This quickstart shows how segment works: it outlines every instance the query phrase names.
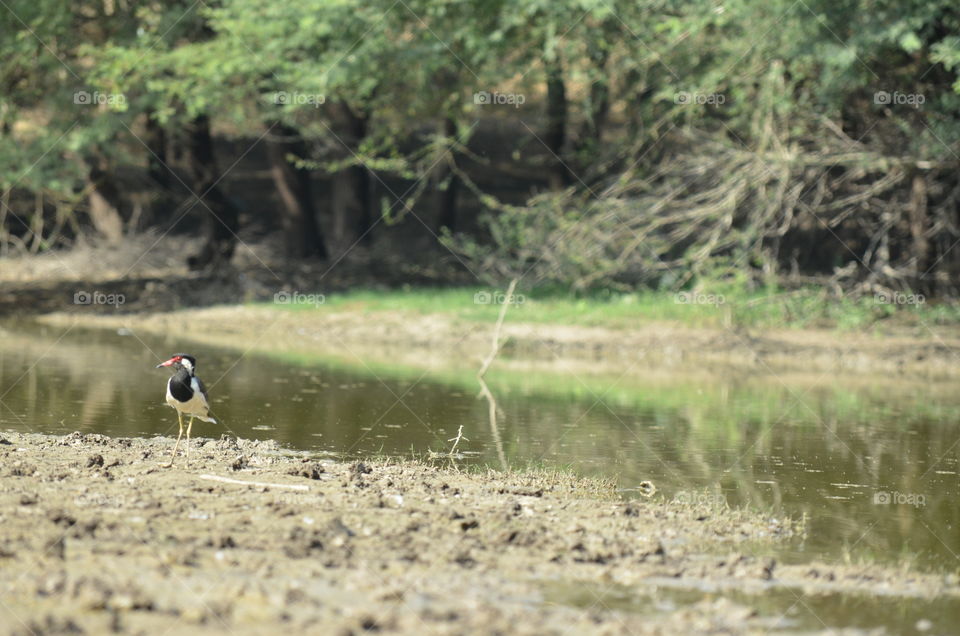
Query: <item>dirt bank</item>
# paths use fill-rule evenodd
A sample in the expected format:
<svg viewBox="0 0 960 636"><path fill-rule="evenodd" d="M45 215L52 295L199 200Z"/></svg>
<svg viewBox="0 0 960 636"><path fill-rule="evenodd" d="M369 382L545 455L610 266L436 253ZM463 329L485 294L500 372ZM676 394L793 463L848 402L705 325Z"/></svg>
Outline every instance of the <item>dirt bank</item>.
<svg viewBox="0 0 960 636"><path fill-rule="evenodd" d="M389 633L763 633L782 618L716 595L715 590L791 590L809 595L838 592L924 599L960 597L957 579L870 566L785 565L760 555L763 550L803 531L792 521L701 503L684 505L662 501L657 495L639 502L621 502L610 484L554 474L469 473L411 462L334 463L288 452L268 442L196 440L189 465L182 456L173 469L161 467L174 442L169 439L116 439L76 433L63 437L7 433L0 436L0 625L11 634L99 633L228 634L277 633L354 633L368 629ZM668 586L704 591L701 601L643 612L610 610L599 600L587 608L555 602L548 591L558 585L616 585L641 598L657 598Z"/></svg>
<svg viewBox="0 0 960 636"><path fill-rule="evenodd" d="M139 329L163 334L190 321L191 333L209 343L254 350L331 354L331 349L348 347L350 357L379 358L413 366L468 358L473 366L489 351L491 326L445 314L320 307L317 311L296 312L237 304L272 300L277 290L320 289L327 293L367 288L399 289L403 286L472 285L477 281L452 265L452 254L440 261L426 253L419 263L386 250L350 249L349 258L328 263L286 263L282 246L275 240L246 237L231 265L213 273L187 272L184 255L200 249L195 240L180 236L173 242L151 234L128 237L121 246L91 246L0 260L0 317L35 317L52 324ZM960 377L960 327L898 321L876 325L876 332L800 329L694 328L642 319L627 329L562 325L522 324L514 311L504 325L505 357L554 365L595 366L599 372L627 372L636 367L658 370L734 370L747 373L869 374L903 378L952 380ZM76 304L75 297L83 293L124 299L121 305Z"/></svg>
<svg viewBox="0 0 960 636"><path fill-rule="evenodd" d="M648 369L686 371L725 370L761 374L841 374L848 377L866 374L913 379L951 379L960 377L960 336L955 329L903 330L880 337L871 333L787 329L758 331L725 329L704 329L643 321L628 329L517 323L509 316L503 328L503 357L554 368L569 364L573 368L621 374ZM395 311L372 312L343 310L291 311L264 306L236 305L166 312L110 315L85 312L55 313L38 317L42 322L63 327L70 325L134 330L159 334L187 333L207 344L265 352L342 356L349 359L380 360L415 367L443 366L451 361L476 368L489 350L492 325L463 320L454 316Z"/></svg>

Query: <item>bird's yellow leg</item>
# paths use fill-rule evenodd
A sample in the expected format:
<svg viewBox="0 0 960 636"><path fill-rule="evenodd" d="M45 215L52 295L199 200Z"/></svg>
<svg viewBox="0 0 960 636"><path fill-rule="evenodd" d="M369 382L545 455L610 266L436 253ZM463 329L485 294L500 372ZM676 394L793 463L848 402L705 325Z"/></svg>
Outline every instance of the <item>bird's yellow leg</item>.
<svg viewBox="0 0 960 636"><path fill-rule="evenodd" d="M171 466L175 458L183 432L183 428L182 415L179 411L177 412L178 416L179 430L178 438L173 451L171 458Z"/></svg>
<svg viewBox="0 0 960 636"><path fill-rule="evenodd" d="M191 416L187 428L187 436L186 447L187 461L189 462L190 438L192 426L193 419L194 421L194 416Z"/></svg>

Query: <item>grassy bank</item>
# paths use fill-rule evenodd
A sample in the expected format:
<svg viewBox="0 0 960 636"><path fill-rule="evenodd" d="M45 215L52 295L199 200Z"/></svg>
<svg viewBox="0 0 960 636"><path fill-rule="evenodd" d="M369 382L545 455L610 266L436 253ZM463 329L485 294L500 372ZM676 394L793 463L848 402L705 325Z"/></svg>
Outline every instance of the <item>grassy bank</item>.
<svg viewBox="0 0 960 636"><path fill-rule="evenodd" d="M844 325L865 325L851 309L833 328L802 329L798 318L786 329L751 305L726 300L719 306L681 304L676 298L650 293L643 295L574 300L568 297L525 297L509 310L501 332L503 348L495 368L523 374L565 370L577 377L714 371L770 374L811 374L816 384L826 372L850 381L865 374L928 381L960 376L960 320L954 322L952 306L917 305L897 308L889 319L874 319L870 326L857 329ZM110 314L76 311L46 314L36 321L55 326L132 329L139 333L167 334L188 332L206 344L277 354L334 360L342 358L350 365L420 368L434 373L447 369L465 377L468 384L491 347L492 330L502 306L489 302L474 302L476 294L479 301L494 299L488 290L460 289L333 293L284 292L281 302L228 305L176 311ZM751 328L734 323L737 307L743 307ZM889 307L874 306L872 312L888 311ZM791 295L786 302L798 302L800 297ZM812 308L805 323L814 320Z"/></svg>
<svg viewBox="0 0 960 636"><path fill-rule="evenodd" d="M580 297L543 290L516 293L511 303L510 319L535 324L619 328L635 327L640 322L671 322L685 326L703 328L767 328L870 329L888 326L913 327L928 325L960 325L960 304L929 301L921 295L882 293L856 298L835 296L823 288L808 287L790 291L777 290L745 291L738 286L718 285L713 287L679 292L642 291L627 293L611 292ZM332 311L387 312L408 312L449 316L472 322L493 323L504 299L503 291L490 288L464 287L460 288L416 288L397 290L361 290L323 295L319 292L280 295L273 304L291 311L307 311L322 305Z"/></svg>

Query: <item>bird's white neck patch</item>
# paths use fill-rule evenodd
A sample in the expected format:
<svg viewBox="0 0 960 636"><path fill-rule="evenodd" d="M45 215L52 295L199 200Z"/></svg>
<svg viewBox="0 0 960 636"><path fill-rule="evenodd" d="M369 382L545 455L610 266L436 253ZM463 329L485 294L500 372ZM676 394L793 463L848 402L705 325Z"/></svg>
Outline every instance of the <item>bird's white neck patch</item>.
<svg viewBox="0 0 960 636"><path fill-rule="evenodd" d="M192 375L194 371L193 366L189 359L183 358L178 363L184 368Z"/></svg>

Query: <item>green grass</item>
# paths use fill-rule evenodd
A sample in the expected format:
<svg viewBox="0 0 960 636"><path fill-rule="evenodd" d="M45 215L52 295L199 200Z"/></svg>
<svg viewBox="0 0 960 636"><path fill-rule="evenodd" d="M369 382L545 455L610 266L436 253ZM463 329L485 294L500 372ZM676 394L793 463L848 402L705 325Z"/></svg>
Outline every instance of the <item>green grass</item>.
<svg viewBox="0 0 960 636"><path fill-rule="evenodd" d="M651 321L674 323L691 327L812 328L860 330L886 326L960 325L960 305L953 303L883 303L872 295L855 299L830 297L822 288L806 288L793 291L744 291L732 286L717 285L708 289L676 293L649 290L631 293L606 293L580 297L540 290L522 291L509 311L510 322L627 328ZM333 311L356 311L370 313L392 311L445 315L471 322L493 323L498 313L500 305L489 301L495 291L488 288L414 288L403 290L360 290L326 295L322 309ZM293 311L316 310L316 305L291 303L274 306Z"/></svg>

